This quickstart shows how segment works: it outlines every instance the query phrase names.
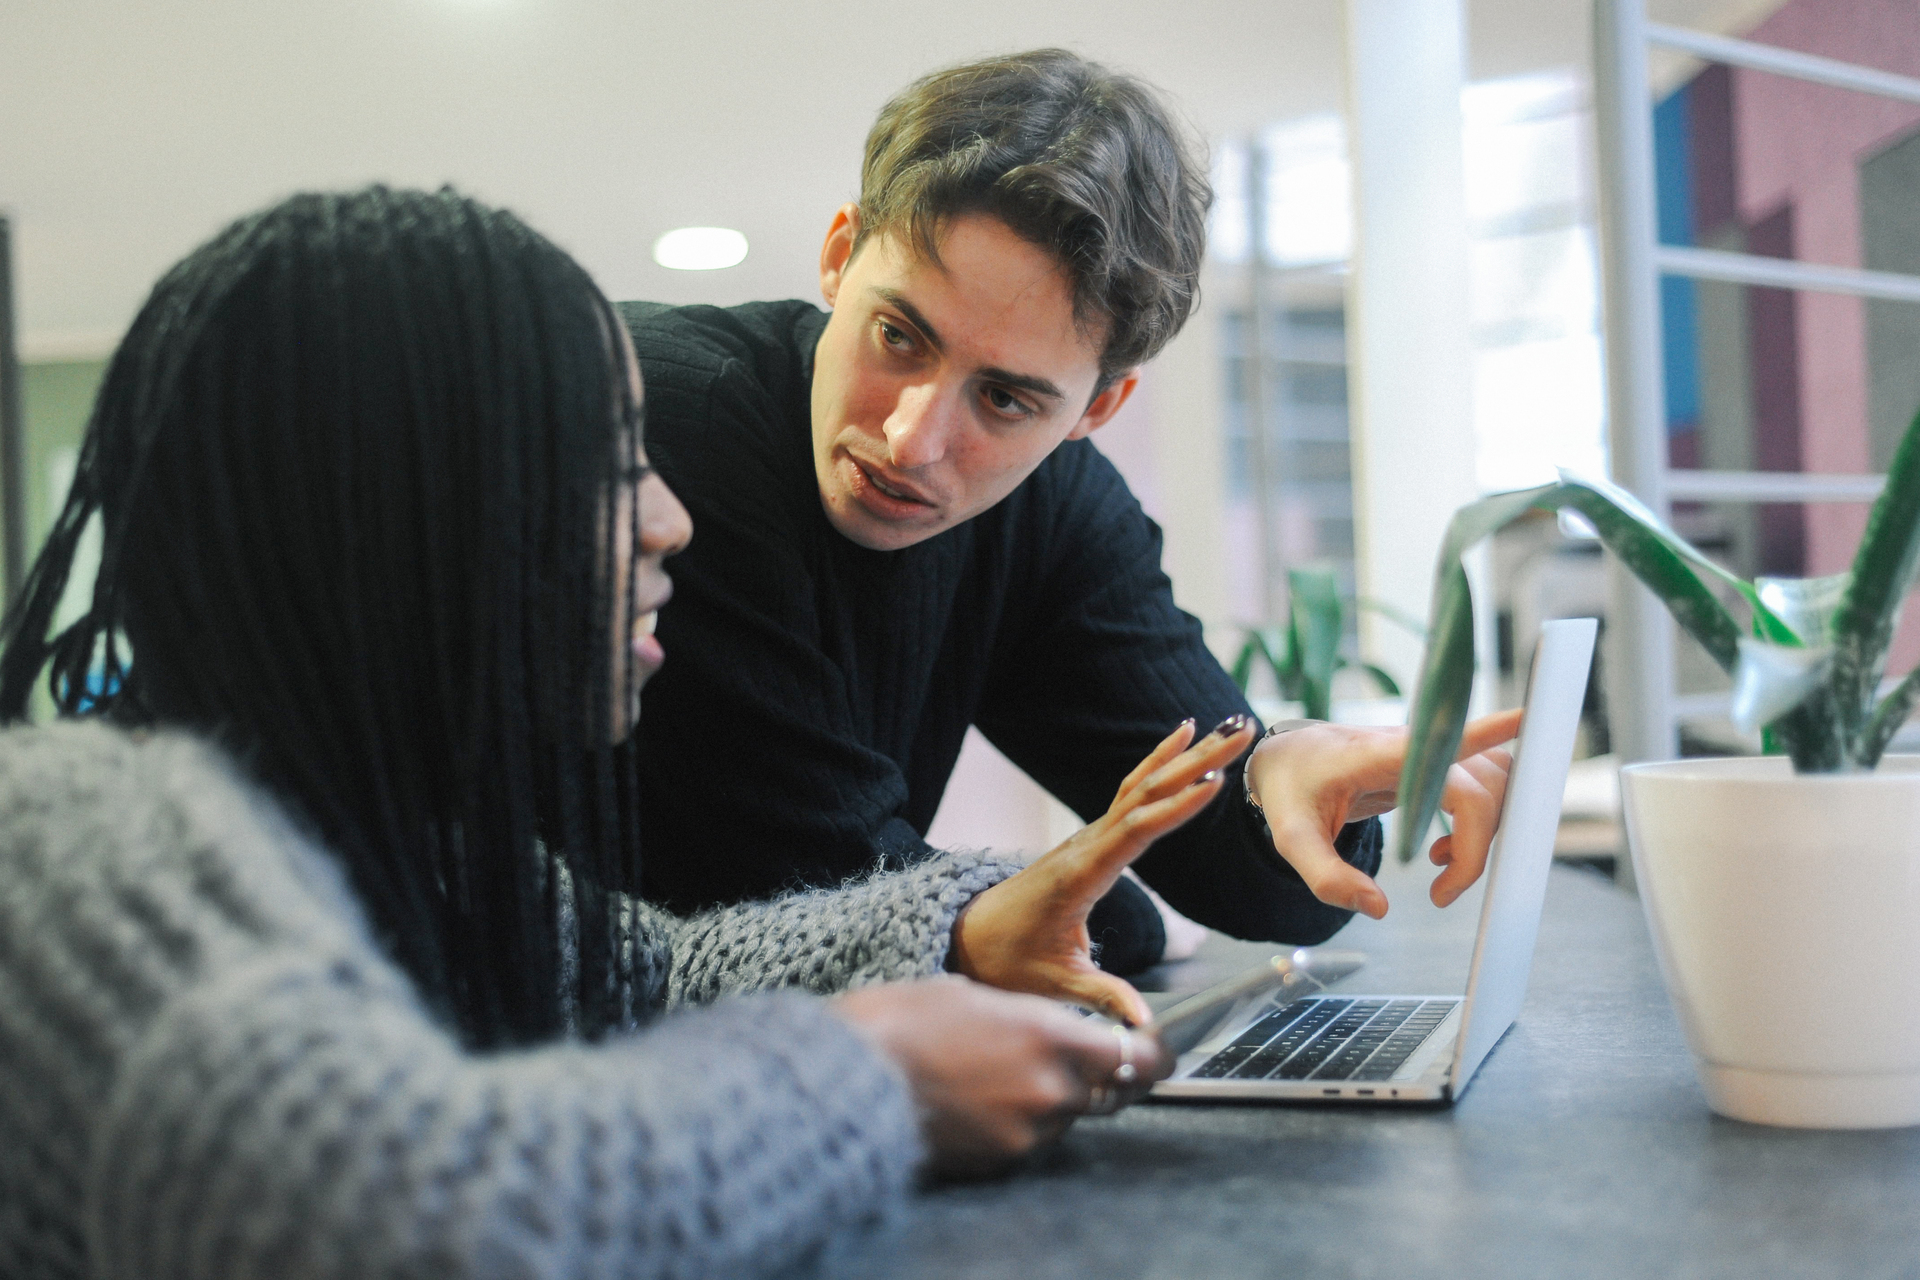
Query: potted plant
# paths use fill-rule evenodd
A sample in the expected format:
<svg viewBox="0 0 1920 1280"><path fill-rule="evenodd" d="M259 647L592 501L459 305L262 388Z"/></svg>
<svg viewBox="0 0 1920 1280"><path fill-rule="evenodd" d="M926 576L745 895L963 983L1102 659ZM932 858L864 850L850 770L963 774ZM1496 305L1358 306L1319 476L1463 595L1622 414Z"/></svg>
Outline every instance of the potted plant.
<svg viewBox="0 0 1920 1280"><path fill-rule="evenodd" d="M1920 757L1881 757L1920 695L1920 670L1880 693L1894 627L1920 561L1920 416L1900 444L1849 572L1825 578L1741 580L1716 566L1623 490L1563 475L1561 483L1490 496L1461 509L1451 522L1439 560L1431 625L1399 793L1398 857L1408 861L1436 812L1444 777L1459 743L1473 675L1473 606L1460 554L1527 509L1573 508L1590 521L1605 546L1663 600L1679 625L1734 677L1735 723L1762 730L1767 755L1629 765L1622 778L1629 844L1655 947L1711 1107L1737 1119L1806 1127L1884 1127L1920 1123ZM1747 616L1745 628L1715 591L1716 585Z"/></svg>
<svg viewBox="0 0 1920 1280"><path fill-rule="evenodd" d="M1399 683L1380 666L1350 658L1341 652L1346 615L1334 572L1312 567L1288 569L1288 619L1285 627L1249 627L1230 673L1244 695L1248 692L1258 663L1271 673L1280 701L1300 704L1299 716L1320 720L1335 720L1333 695L1334 675L1342 669L1356 669L1369 677L1385 700L1401 699ZM1355 601L1358 608L1371 608L1420 633L1418 624L1392 608L1368 600ZM1391 723L1398 724L1405 704L1394 702Z"/></svg>

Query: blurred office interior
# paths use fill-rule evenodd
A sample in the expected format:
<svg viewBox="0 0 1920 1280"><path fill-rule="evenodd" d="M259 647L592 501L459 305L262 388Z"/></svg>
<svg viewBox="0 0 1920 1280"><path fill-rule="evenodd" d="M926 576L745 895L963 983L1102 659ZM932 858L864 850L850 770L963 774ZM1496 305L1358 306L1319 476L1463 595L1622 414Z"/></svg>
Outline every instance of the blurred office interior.
<svg viewBox="0 0 1920 1280"><path fill-rule="evenodd" d="M317 0L305 5L4 0L0 46L0 201L11 243L19 513L11 560L29 559L62 500L103 362L159 272L233 217L297 189L448 183L516 210L580 258L611 297L721 303L818 294L814 263L831 212L855 196L864 131L884 99L924 70L983 54L1059 43L1163 87L1210 150L1216 193L1202 307L1120 417L1096 437L1162 528L1176 596L1229 658L1249 628L1283 618L1288 567L1326 568L1365 609L1348 608L1349 649L1410 681L1420 642L1395 616L1419 618L1445 513L1479 493L1609 468L1595 161L1592 0L1198 0L1186 5L991 0L951 9L727 0L679 7L594 0ZM1663 242L1900 273L1920 270L1920 107L1659 51L1650 64L1660 236ZM1682 469L1871 477L1920 403L1920 311L1910 303L1667 276L1661 288L1667 465ZM1505 534L1473 564L1485 608L1483 706L1512 704L1540 618L1608 611L1599 550L1574 524L1544 518ZM1920 4L1913 0L1647 0L1650 19L1920 77ZM1867 509L1858 501L1676 501L1680 529L1743 574L1842 570ZM936 841L1040 850L1076 822L975 738L932 832ZM1676 749L1752 749L1723 716L1724 678L1684 639L1675 645ZM733 228L747 238L747 257L724 270L674 271L653 261L656 239L686 225ZM1603 757L1610 746L1604 674L1584 749ZM1920 628L1907 628L1894 670L1920 656ZM1601 778L1587 807L1604 824L1611 799ZM1356 681L1337 690L1344 705L1376 692Z"/></svg>

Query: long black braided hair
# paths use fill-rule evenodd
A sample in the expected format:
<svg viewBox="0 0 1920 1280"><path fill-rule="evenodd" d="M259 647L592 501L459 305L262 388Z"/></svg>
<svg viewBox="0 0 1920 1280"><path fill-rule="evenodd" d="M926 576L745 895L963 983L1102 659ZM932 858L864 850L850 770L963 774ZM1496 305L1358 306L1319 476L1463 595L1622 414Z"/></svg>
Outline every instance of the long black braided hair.
<svg viewBox="0 0 1920 1280"><path fill-rule="evenodd" d="M385 946L475 1047L522 1044L574 1026L591 1033L618 1021L619 891L639 882L630 770L608 738L608 710L631 695L624 619L614 619L609 524L617 485L631 476L639 418L616 314L580 267L515 217L458 195L372 188L345 195L299 195L232 225L162 278L111 361L86 434L72 491L3 631L0 719L21 720L42 670L61 712L189 727L219 740L340 857ZM84 618L49 637L82 533L97 513L104 531L100 569ZM575 911L555 910L568 881Z"/></svg>

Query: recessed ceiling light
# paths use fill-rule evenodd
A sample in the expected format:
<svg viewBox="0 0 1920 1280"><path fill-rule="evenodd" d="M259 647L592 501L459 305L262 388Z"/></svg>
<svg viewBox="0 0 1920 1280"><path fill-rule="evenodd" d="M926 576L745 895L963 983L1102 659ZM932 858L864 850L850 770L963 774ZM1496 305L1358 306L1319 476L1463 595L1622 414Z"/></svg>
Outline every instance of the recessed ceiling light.
<svg viewBox="0 0 1920 1280"><path fill-rule="evenodd" d="M678 270L710 270L731 267L743 261L748 252L748 242L743 234L735 230L716 227L686 227L666 232L653 245L653 259L661 266Z"/></svg>

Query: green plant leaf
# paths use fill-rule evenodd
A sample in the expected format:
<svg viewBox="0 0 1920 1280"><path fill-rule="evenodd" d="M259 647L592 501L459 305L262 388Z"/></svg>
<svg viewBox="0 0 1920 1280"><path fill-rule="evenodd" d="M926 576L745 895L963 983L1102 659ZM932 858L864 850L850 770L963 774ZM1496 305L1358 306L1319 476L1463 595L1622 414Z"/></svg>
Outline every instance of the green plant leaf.
<svg viewBox="0 0 1920 1280"><path fill-rule="evenodd" d="M1255 661L1263 661L1274 676L1281 699L1294 699L1298 695L1292 691L1298 680L1291 672L1291 646L1288 631L1276 628L1248 627L1246 638L1229 674L1244 695L1250 685Z"/></svg>
<svg viewBox="0 0 1920 1280"><path fill-rule="evenodd" d="M1387 602L1367 597L1356 597L1353 601L1356 611L1375 613L1395 623L1423 641L1427 638L1427 629L1425 625L1408 613Z"/></svg>
<svg viewBox="0 0 1920 1280"><path fill-rule="evenodd" d="M1288 573L1291 640L1301 684L1300 696L1307 718L1324 720L1331 719L1332 678L1339 658L1339 648L1343 627L1343 613L1339 598L1337 579L1331 571L1316 569L1290 569Z"/></svg>
<svg viewBox="0 0 1920 1280"><path fill-rule="evenodd" d="M1608 548L1662 599L1680 624L1729 672L1738 667L1741 630L1700 576L1701 569L1739 589L1770 636L1781 636L1780 643L1797 643L1796 635L1761 602L1752 586L1721 569L1675 534L1623 489L1563 473L1563 483L1489 496L1460 509L1449 524L1436 569L1432 622L1409 726L1409 742L1399 786L1395 855L1409 862L1438 810L1447 771L1457 753L1466 718L1474 671L1473 603L1460 558L1472 545L1529 510L1573 507L1587 518Z"/></svg>
<svg viewBox="0 0 1920 1280"><path fill-rule="evenodd" d="M1916 415L1894 455L1882 493L1874 504L1852 566L1851 580L1832 625L1836 647L1834 681L1839 701L1839 713L1857 726L1866 720L1882 676L1897 616L1920 566L1920 415Z"/></svg>
<svg viewBox="0 0 1920 1280"><path fill-rule="evenodd" d="M1742 639L1734 677L1730 719L1742 732L1762 731L1763 752L1791 754L1802 771L1817 771L1835 744L1845 756L1844 737L1834 738L1836 726L1823 726L1827 701L1814 695L1831 682L1836 651L1831 639L1833 622L1850 579L1849 573L1816 578L1756 578L1754 591L1780 621L1797 635L1794 645L1780 645L1764 639ZM1811 701L1819 704L1775 728L1773 723Z"/></svg>
<svg viewBox="0 0 1920 1280"><path fill-rule="evenodd" d="M1243 696L1248 692L1254 660L1263 647L1257 639L1251 635L1244 642L1229 671L1230 677Z"/></svg>
<svg viewBox="0 0 1920 1280"><path fill-rule="evenodd" d="M1736 668L1731 704L1731 721L1743 732L1754 732L1804 703L1827 680L1833 657L1833 647L1823 644L1816 648L1780 645L1745 637L1739 639L1740 658Z"/></svg>
<svg viewBox="0 0 1920 1280"><path fill-rule="evenodd" d="M1560 490L1561 486L1552 485L1493 495L1461 508L1450 521L1437 561L1431 624L1409 724L1409 740L1397 796L1396 857L1408 863L1439 808L1446 773L1455 758L1465 724L1474 670L1473 604L1461 557L1472 545Z"/></svg>
<svg viewBox="0 0 1920 1280"><path fill-rule="evenodd" d="M1571 506L1589 520L1604 543L1639 579L1659 596L1680 627L1700 643L1723 669L1733 673L1738 663L1741 629L1699 575L1700 570L1735 589L1752 609L1758 635L1780 644L1798 644L1798 636L1766 606L1753 586L1715 564L1668 528L1629 493L1610 483L1577 477L1563 471L1563 499L1555 505Z"/></svg>
<svg viewBox="0 0 1920 1280"><path fill-rule="evenodd" d="M1755 590L1762 602L1808 646L1831 644L1833 624L1853 575L1849 573L1813 578L1759 577L1754 582Z"/></svg>
<svg viewBox="0 0 1920 1280"><path fill-rule="evenodd" d="M1298 647L1295 642L1291 625L1284 628L1274 627L1261 629L1266 655L1280 699L1290 701L1300 701L1302 684Z"/></svg>
<svg viewBox="0 0 1920 1280"><path fill-rule="evenodd" d="M1397 681L1387 672L1375 664L1363 662L1358 667L1368 673L1386 697L1402 697L1402 691Z"/></svg>
<svg viewBox="0 0 1920 1280"><path fill-rule="evenodd" d="M1858 767L1870 770L1876 768L1888 744L1908 718L1920 696L1920 668L1909 674L1881 701L1860 736L1854 751L1854 763Z"/></svg>

